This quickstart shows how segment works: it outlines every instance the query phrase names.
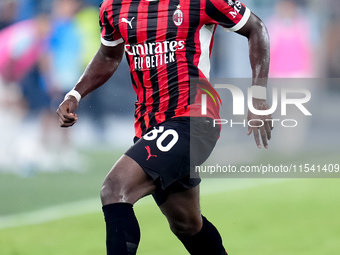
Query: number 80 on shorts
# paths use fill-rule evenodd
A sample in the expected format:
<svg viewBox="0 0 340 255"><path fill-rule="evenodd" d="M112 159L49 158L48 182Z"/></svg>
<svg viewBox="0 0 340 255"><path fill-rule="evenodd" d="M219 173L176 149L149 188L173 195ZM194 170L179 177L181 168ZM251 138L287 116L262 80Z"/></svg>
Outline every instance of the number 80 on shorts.
<svg viewBox="0 0 340 255"><path fill-rule="evenodd" d="M168 129L164 131L164 127L162 126L158 126L160 127L154 127L154 129L150 131L146 134L142 138L148 141L152 141L156 139L156 145L159 150L163 152L167 152L171 150L171 149L177 142L179 138L179 137L178 133L174 130L172 129ZM170 136L172 136L171 140L167 142L166 146L162 143Z"/></svg>

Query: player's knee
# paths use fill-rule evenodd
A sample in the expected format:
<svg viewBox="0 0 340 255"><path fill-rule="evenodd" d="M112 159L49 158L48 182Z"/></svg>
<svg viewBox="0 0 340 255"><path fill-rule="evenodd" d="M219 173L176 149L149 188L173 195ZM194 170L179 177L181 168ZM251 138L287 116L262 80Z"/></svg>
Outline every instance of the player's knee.
<svg viewBox="0 0 340 255"><path fill-rule="evenodd" d="M103 205L113 203L124 202L123 199L124 197L122 193L120 192L119 183L111 179L107 178L106 178L103 183L102 186L100 193L101 200Z"/></svg>
<svg viewBox="0 0 340 255"><path fill-rule="evenodd" d="M191 219L181 220L173 220L169 222L171 231L178 237L185 237L192 236L196 234L201 230L202 226L202 219L200 218L189 218Z"/></svg>

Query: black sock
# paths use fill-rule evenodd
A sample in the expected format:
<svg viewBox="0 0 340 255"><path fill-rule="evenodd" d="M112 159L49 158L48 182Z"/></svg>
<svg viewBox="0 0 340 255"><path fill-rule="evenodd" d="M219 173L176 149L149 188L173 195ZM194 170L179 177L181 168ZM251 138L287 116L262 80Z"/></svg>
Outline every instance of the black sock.
<svg viewBox="0 0 340 255"><path fill-rule="evenodd" d="M138 223L134 213L132 204L124 203L117 203L103 206L103 210L105 218L106 226L106 239L107 255L135 255L137 251L138 246L140 239L140 231Z"/></svg>
<svg viewBox="0 0 340 255"><path fill-rule="evenodd" d="M203 220L203 224L202 229L198 233L193 236L189 237L179 237L179 238L187 250L191 255L225 255L227 254L223 246L221 237L218 231L213 224L208 221L204 216L202 216Z"/></svg>

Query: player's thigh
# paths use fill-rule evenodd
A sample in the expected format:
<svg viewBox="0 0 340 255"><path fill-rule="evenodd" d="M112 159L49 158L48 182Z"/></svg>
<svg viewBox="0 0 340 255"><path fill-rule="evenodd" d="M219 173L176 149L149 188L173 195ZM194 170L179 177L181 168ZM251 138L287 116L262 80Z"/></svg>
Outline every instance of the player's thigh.
<svg viewBox="0 0 340 255"><path fill-rule="evenodd" d="M199 194L199 185L191 189L183 191L170 194L165 202L158 207L166 217L169 223L171 230L178 236L189 236L193 235L197 233L201 230L202 226L202 219L200 207Z"/></svg>
<svg viewBox="0 0 340 255"><path fill-rule="evenodd" d="M114 203L124 202L133 204L141 198L154 192L155 188L154 182L133 159L128 156L123 155L116 163L106 177L103 183L101 193L101 197L103 205Z"/></svg>

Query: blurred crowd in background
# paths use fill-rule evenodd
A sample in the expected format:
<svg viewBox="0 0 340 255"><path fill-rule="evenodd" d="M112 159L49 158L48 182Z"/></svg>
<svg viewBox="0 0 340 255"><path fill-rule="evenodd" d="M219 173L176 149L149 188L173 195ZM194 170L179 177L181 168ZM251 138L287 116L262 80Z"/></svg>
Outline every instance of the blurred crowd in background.
<svg viewBox="0 0 340 255"><path fill-rule="evenodd" d="M99 0L1 0L0 5L0 112L1 116L0 133L0 172L7 168L13 171L28 172L38 164L43 169L53 169L52 164L64 164L65 168L80 169L79 165L69 163L71 157L77 162L78 155L71 145L69 130L59 128L55 112L66 92L73 88L87 64L98 49L100 42L100 34L98 22ZM270 78L310 78L314 77L339 78L340 68L340 0L325 0L321 2L316 0L245 0L241 1L266 22L271 38L271 65ZM95 125L95 140L105 142L108 138L102 135L107 131L112 132L111 116L129 117L132 122L135 96L132 89L127 63L122 63L118 71L106 85L83 100L78 111L85 120L87 116L91 124L84 130L84 140L90 140L91 126ZM219 28L216 33L212 59L211 77L251 77L248 57L247 42L244 38L227 33ZM335 94L340 91L338 84L330 82L322 88ZM47 157L50 151L59 153L52 153L54 159ZM128 135L132 140L132 125Z"/></svg>

